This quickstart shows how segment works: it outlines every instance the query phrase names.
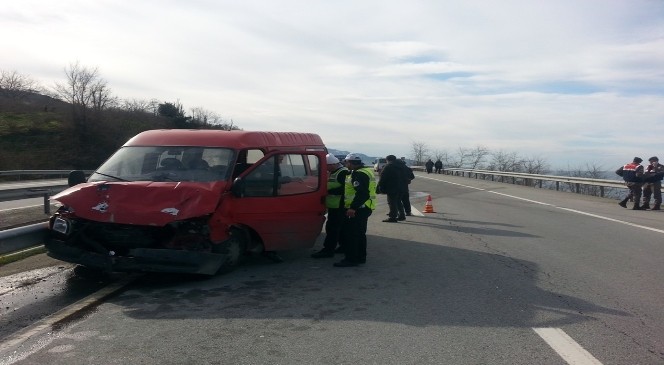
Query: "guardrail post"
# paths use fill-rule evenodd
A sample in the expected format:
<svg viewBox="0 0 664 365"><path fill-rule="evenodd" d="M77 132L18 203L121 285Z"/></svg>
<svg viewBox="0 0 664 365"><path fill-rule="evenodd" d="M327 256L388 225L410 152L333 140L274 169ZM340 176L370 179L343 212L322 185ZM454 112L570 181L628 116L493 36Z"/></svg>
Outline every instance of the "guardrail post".
<svg viewBox="0 0 664 365"><path fill-rule="evenodd" d="M50 208L49 195L48 193L44 193L43 195L44 207L44 212L46 215L50 215Z"/></svg>
<svg viewBox="0 0 664 365"><path fill-rule="evenodd" d="M576 192L576 193L580 193L580 184L578 183L575 184Z"/></svg>
<svg viewBox="0 0 664 365"><path fill-rule="evenodd" d="M602 186L600 186L600 197L604 197L604 187Z"/></svg>
<svg viewBox="0 0 664 365"><path fill-rule="evenodd" d="M556 181L556 191L559 191L559 187L560 183L559 181Z"/></svg>

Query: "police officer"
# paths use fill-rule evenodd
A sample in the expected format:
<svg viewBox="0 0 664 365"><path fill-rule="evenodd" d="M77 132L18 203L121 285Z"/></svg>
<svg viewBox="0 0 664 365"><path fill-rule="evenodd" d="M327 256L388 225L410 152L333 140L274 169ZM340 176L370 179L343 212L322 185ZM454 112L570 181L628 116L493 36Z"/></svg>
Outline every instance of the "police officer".
<svg viewBox="0 0 664 365"><path fill-rule="evenodd" d="M327 219L325 227L326 235L323 245L324 248L310 256L314 258L319 258L334 257L336 247L340 239L341 228L345 218L345 211L342 199L344 195L344 185L346 177L349 173L348 169L341 165L340 161L332 154L326 154L326 160L328 173L327 190L328 194L325 201L327 209Z"/></svg>
<svg viewBox="0 0 664 365"><path fill-rule="evenodd" d="M664 176L664 165L659 164L657 156L649 157L649 164L644 175L644 179L645 183L643 187L643 202L642 209L650 209L650 198L654 193L654 205L651 210L660 210L661 208L662 199L661 192L662 180Z"/></svg>
<svg viewBox="0 0 664 365"><path fill-rule="evenodd" d="M345 258L341 261L333 264L336 267L352 267L366 262L366 253L367 243L366 232L369 217L376 206L376 180L373 171L364 165L359 155L352 153L347 155L345 160L346 166L350 171L346 178L344 188L344 204L347 218L342 227L342 237L345 254Z"/></svg>
<svg viewBox="0 0 664 365"><path fill-rule="evenodd" d="M642 178L644 171L644 167L640 164L643 160L638 157L634 157L633 161L619 168L616 172L619 176L622 176L629 191L629 193L627 197L618 204L626 209L626 204L629 199L633 197L634 203L633 210L641 210L640 202L641 198L643 181L642 183Z"/></svg>

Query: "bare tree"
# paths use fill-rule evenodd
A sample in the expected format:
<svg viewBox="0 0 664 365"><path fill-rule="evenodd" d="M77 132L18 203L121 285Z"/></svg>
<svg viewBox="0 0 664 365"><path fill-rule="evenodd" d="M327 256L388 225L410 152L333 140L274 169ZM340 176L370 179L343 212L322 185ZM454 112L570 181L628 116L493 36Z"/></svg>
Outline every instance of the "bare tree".
<svg viewBox="0 0 664 365"><path fill-rule="evenodd" d="M201 107L195 107L191 109L191 119L193 123L201 124L199 125L204 126L209 126L213 124L217 124L221 119L219 115L214 112L205 109Z"/></svg>
<svg viewBox="0 0 664 365"><path fill-rule="evenodd" d="M470 154L470 150L467 150L469 149L463 147L459 147L454 157L450 158L449 165L450 167L455 168L461 168L466 167L465 165L468 160L469 160Z"/></svg>
<svg viewBox="0 0 664 365"><path fill-rule="evenodd" d="M411 145L412 150L412 154L413 160L414 160L416 165L420 166L424 164L424 160L426 156L427 156L429 152L429 148L426 143L413 141Z"/></svg>
<svg viewBox="0 0 664 365"><path fill-rule="evenodd" d="M520 172L521 162L516 152L508 152L501 150L498 151L492 154L492 159L488 167L488 169L496 171L513 172Z"/></svg>
<svg viewBox="0 0 664 365"><path fill-rule="evenodd" d="M120 109L130 112L154 113L153 110L153 106L151 101L140 99L126 99L121 101Z"/></svg>
<svg viewBox="0 0 664 365"><path fill-rule="evenodd" d="M549 171L549 165L546 159L540 156L528 158L521 160L522 166L521 171L531 174L547 174Z"/></svg>
<svg viewBox="0 0 664 365"><path fill-rule="evenodd" d="M105 80L97 79L91 86L90 90L91 98L92 109L98 113L108 108L116 106L118 103L118 98L112 96L109 88Z"/></svg>
<svg viewBox="0 0 664 365"><path fill-rule="evenodd" d="M485 147L478 144L475 148L468 150L468 162L469 166L468 167L472 169L476 169L481 168L486 157L490 154L489 150Z"/></svg>
<svg viewBox="0 0 664 365"><path fill-rule="evenodd" d="M85 125L89 122L89 111L92 110L99 112L115 101L111 94L106 81L100 77L97 68L89 68L82 66L77 62L64 69L67 79L65 83L55 83L54 92L56 97L71 104L72 108L74 123L80 128L85 129Z"/></svg>
<svg viewBox="0 0 664 365"><path fill-rule="evenodd" d="M448 164L448 159L449 159L447 151L441 150L434 150L432 154L432 159L435 160L440 160L446 167Z"/></svg>
<svg viewBox="0 0 664 365"><path fill-rule="evenodd" d="M27 97L31 93L39 92L41 88L37 82L26 75L21 74L16 71L10 71L0 70L0 95L15 100L21 100Z"/></svg>

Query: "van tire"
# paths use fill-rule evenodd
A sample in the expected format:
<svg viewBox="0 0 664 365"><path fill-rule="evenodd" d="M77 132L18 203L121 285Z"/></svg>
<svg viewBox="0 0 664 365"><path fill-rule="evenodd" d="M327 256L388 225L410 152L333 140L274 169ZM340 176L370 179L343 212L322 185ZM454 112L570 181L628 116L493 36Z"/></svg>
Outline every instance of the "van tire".
<svg viewBox="0 0 664 365"><path fill-rule="evenodd" d="M246 242L246 235L241 231L236 229L231 231L231 234L229 239L213 247L212 252L218 254L224 255L224 260L216 274L221 274L231 272L240 265L244 258L247 245Z"/></svg>

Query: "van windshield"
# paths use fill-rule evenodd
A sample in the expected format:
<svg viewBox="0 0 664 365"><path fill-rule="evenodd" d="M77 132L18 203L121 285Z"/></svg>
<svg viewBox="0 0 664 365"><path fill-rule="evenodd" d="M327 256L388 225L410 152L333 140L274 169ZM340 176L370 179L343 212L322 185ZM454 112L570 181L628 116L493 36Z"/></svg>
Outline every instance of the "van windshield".
<svg viewBox="0 0 664 365"><path fill-rule="evenodd" d="M89 181L171 181L178 182L182 181L205 182L224 180L228 179L232 169L235 153L233 149L192 146L152 146L140 147L133 146L122 148L115 153L90 176Z"/></svg>

